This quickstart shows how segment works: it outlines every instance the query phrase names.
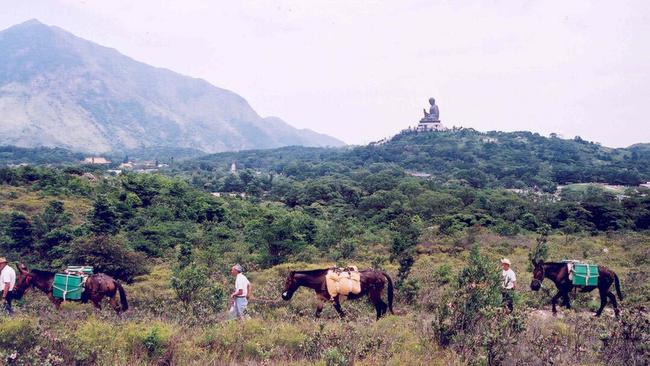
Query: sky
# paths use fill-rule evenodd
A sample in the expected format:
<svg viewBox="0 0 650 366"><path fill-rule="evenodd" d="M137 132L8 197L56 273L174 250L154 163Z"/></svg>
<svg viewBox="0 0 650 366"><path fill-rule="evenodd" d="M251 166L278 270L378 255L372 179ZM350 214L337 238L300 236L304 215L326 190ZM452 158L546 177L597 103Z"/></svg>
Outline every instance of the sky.
<svg viewBox="0 0 650 366"><path fill-rule="evenodd" d="M137 60L204 80L242 95L261 116L278 116L292 125L328 134L351 144L361 144L382 139L418 123L429 97L435 97L445 126L460 126L485 131L495 130L510 131L528 130L547 135L554 132L566 138L577 136L615 148L650 141L648 110L650 106L650 1L505 1L420 0L376 1L268 0L264 1L132 0L0 0L0 30L33 18L49 25L56 25L86 39L113 48Z"/></svg>

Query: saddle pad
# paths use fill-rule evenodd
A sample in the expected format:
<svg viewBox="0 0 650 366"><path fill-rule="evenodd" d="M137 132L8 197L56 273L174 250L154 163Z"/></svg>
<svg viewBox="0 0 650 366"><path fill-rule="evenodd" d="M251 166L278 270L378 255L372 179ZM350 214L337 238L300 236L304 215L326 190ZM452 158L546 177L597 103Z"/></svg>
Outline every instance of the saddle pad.
<svg viewBox="0 0 650 366"><path fill-rule="evenodd" d="M347 296L350 294L357 294L361 292L360 279L360 273L356 270L349 269L351 270L330 269L326 275L327 290L331 298L333 298L338 295Z"/></svg>
<svg viewBox="0 0 650 366"><path fill-rule="evenodd" d="M593 264L577 263L573 263L572 274L572 282L574 286L598 286L598 277L599 275L598 266Z"/></svg>
<svg viewBox="0 0 650 366"><path fill-rule="evenodd" d="M60 274L55 274L53 285L52 295L56 298L67 300L80 300L83 291L83 287L85 280L85 276L72 275L68 274L62 274L58 273Z"/></svg>

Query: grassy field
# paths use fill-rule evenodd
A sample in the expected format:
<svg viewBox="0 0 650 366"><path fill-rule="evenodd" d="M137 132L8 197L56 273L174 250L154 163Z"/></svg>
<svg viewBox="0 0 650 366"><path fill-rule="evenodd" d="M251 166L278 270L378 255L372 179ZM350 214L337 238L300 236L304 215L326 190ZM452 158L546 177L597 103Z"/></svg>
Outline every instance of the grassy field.
<svg viewBox="0 0 650 366"><path fill-rule="evenodd" d="M647 364L650 287L647 282L650 271L650 236L639 234L620 234L574 237L550 236L549 260L572 258L586 259L610 267L619 274L626 299L622 303L622 320L616 321L609 306L601 318L593 318L590 312L598 305L597 293L573 295L573 310L562 309L556 318L550 313L549 299L553 292L551 283L544 282L544 290L534 294L528 289L531 278L527 255L536 237L503 237L481 230L470 235L451 237L425 236L409 278L411 285L396 294L395 314L375 322L373 309L366 301L346 302L342 305L349 315L345 320L340 320L331 306L326 306L321 319L313 319L314 296L305 289L298 291L290 303L279 300L284 280L289 270L329 266L333 263L311 264L285 264L268 269L249 273L255 295L250 307L251 319L244 321L226 321L226 304L216 309L211 305L199 302L187 304L178 301L170 284L171 270L166 262L152 263L152 271L126 287L131 308L119 317L107 306L99 312L88 305L67 302L61 312L56 311L42 293L31 292L17 303L17 315L12 318L3 317L0 323L0 361L8 364L91 365L220 365L239 364L262 365L384 365L528 364L533 365L558 364L601 365L618 364ZM454 294L456 275L466 265L469 247L479 244L483 256L494 263L494 271L499 271L498 258L507 255L519 277L515 313L510 315L498 311L495 317L483 319L486 327L497 327L506 319L521 319L522 330L505 338L506 346L501 345L496 358L488 356L490 348L490 332L473 348L440 344L435 325L439 322L440 311ZM217 275L210 280L229 288L233 279ZM385 263L384 268L394 275L398 267ZM363 267L368 263L353 263Z"/></svg>

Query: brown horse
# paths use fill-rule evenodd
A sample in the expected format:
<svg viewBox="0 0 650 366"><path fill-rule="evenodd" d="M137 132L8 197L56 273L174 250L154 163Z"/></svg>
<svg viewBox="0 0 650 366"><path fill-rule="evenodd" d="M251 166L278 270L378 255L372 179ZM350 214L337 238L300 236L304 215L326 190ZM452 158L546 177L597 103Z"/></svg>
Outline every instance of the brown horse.
<svg viewBox="0 0 650 366"><path fill-rule="evenodd" d="M84 283L84 291L80 302L87 303L89 299L97 309L101 309L101 301L106 296L110 298L110 304L117 313L128 310L128 304L125 292L120 283L109 276L105 274L100 273L89 276ZM17 299L22 297L28 289L33 287L38 289L45 293L54 305L59 309L63 299L55 298L52 293L55 274L56 273L34 269L29 271L24 264L18 264L19 273L17 276L15 290ZM120 298L120 304L118 305L116 297L117 292L119 292Z"/></svg>
<svg viewBox="0 0 650 366"><path fill-rule="evenodd" d="M558 299L562 297L564 306L569 310L571 307L568 294L574 287L572 281L569 277L569 271L566 263L549 262L545 263L541 260L533 263L534 268L533 273L533 279L530 286L532 291L538 291L544 278L547 278L554 282L558 290L557 294L551 299L553 313L556 314L556 304ZM607 297L611 300L615 313L616 317L620 316L616 296L609 290L612 284L615 284L616 291L620 300L624 300L620 287L619 277L611 270L603 266L598 266L599 273L597 286L582 286L580 292L590 292L598 288L601 302L600 307L594 316L600 316L607 303Z"/></svg>
<svg viewBox="0 0 650 366"><path fill-rule="evenodd" d="M375 307L378 320L389 309L393 314L392 302L393 304L393 284L392 280L388 274L384 272L371 269L359 271L360 277L361 292L358 294L348 294L347 299L358 299L367 295ZM282 296L283 300L287 301L291 299L295 291L301 286L313 289L317 296L318 303L316 309L315 316L320 317L325 302L331 299L327 290L326 279L326 275L330 268L323 269L300 271L292 271L287 278ZM339 294L332 299L333 305L340 316L344 318L345 314L341 308ZM381 297L384 287L387 287L387 295L388 305L383 301Z"/></svg>

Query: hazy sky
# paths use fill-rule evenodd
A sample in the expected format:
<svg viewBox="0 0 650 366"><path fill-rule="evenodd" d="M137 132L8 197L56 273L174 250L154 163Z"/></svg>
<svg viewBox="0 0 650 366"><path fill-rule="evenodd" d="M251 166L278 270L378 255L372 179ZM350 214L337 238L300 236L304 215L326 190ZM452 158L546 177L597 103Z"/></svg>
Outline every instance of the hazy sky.
<svg viewBox="0 0 650 366"><path fill-rule="evenodd" d="M61 0L0 0L0 25L2 29L32 18L69 30L79 36L113 48L140 61L203 79L244 96L259 114L278 116L295 126L327 133L350 143L364 143L388 136L417 123L430 96L436 97L443 123L483 130L530 130L546 134L554 131L568 138L577 135L615 147L650 141L648 118L650 111L650 1L409 1L365 1L269 0L265 1Z"/></svg>

